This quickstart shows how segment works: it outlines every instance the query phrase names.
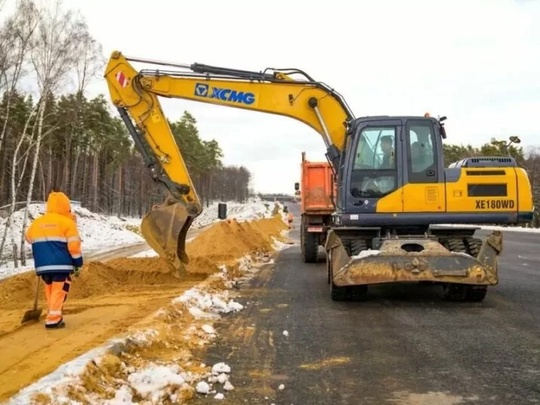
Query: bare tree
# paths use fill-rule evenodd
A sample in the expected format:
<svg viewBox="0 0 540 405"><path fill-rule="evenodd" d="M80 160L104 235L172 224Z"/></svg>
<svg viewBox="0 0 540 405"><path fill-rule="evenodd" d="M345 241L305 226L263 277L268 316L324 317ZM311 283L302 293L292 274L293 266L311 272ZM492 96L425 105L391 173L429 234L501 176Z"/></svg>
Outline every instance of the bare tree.
<svg viewBox="0 0 540 405"><path fill-rule="evenodd" d="M11 201L10 210L0 245L0 252L4 251L8 230L11 230L16 206L17 194L22 182L27 165L28 158L30 154L30 148L25 152L21 158L24 160L19 178L17 179L17 168L19 165L19 157L21 148L28 137L27 135L30 124L37 109L34 109L27 119L25 125L14 152L11 171ZM11 242L13 249L13 258L15 267L18 267L16 251L17 252L15 240L13 231L11 233ZM22 265L26 265L24 245L24 231L21 237L22 241L19 249Z"/></svg>
<svg viewBox="0 0 540 405"><path fill-rule="evenodd" d="M77 79L76 104L74 120L78 125L71 127L76 129L80 135L84 130L84 123L81 118L84 101L83 97L87 87L102 69L105 62L102 53L102 47L90 34L84 26L80 38L78 45L77 53L78 57L75 61L75 71ZM70 173L71 165L71 156L66 156L63 168L63 186L70 184L69 194L74 195L78 165L81 151L79 147L75 151L74 163L72 173ZM67 153L71 153L71 147L74 134L72 130L66 137L66 149Z"/></svg>
<svg viewBox="0 0 540 405"><path fill-rule="evenodd" d="M6 134L11 108L11 102L15 91L23 72L25 62L32 45L32 38L39 22L39 13L33 1L29 0L19 0L13 16L7 20L0 35L0 69L1 81L6 89L6 107L4 113L4 121L0 135L0 150L1 152Z"/></svg>
<svg viewBox="0 0 540 405"><path fill-rule="evenodd" d="M84 93L91 81L96 78L98 74L102 69L105 63L102 46L91 36L87 29L86 25L83 24L80 40L78 41L77 57L75 61L75 70L77 78L77 93Z"/></svg>
<svg viewBox="0 0 540 405"><path fill-rule="evenodd" d="M89 35L87 25L79 15L70 10L62 11L62 4L61 0L56 0L50 8L44 8L40 10L42 15L36 33L31 54L31 59L37 78L40 95L38 111L36 140L27 196L27 203L23 219L23 230L26 225L28 217L28 207L31 202L44 132L43 123L48 97L58 90L76 66L80 59L78 53ZM21 245L24 245L24 236L21 234Z"/></svg>

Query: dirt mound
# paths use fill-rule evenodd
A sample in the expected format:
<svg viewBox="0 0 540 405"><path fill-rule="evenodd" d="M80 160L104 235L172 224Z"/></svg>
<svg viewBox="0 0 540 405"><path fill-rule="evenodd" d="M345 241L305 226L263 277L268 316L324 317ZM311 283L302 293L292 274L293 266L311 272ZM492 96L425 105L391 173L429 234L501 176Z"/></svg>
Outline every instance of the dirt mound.
<svg viewBox="0 0 540 405"><path fill-rule="evenodd" d="M67 317L67 328L52 334L46 334L41 323L20 326L20 322L23 312L31 307L37 279L35 272L28 272L0 281L0 386L0 402L32 382L82 353L127 330L151 313L170 304L172 299L217 271L222 264L227 264L229 277L239 270L236 260L247 254L272 250L272 236L281 240L281 231L288 228L278 215L272 218L239 223L233 220L219 222L198 235L186 248L191 261L186 268L188 277L180 279L161 258L126 258L110 260L105 263L96 261L86 263L81 270L80 276L74 279L65 309ZM168 354L178 356L175 338L183 337L189 314L178 314L172 325L177 325L176 330L167 324L165 330L172 331L171 345ZM39 285L40 306L46 312L42 281ZM220 278L214 283L223 283Z"/></svg>
<svg viewBox="0 0 540 405"><path fill-rule="evenodd" d="M239 222L234 219L220 222L199 235L196 239L187 246L187 252L190 258L198 258L203 257L207 260L215 262L229 262L250 253L272 250L272 238L281 239L281 231L287 228L285 224L278 215L273 217L261 219L254 221Z"/></svg>
<svg viewBox="0 0 540 405"><path fill-rule="evenodd" d="M36 287L37 278L34 272L28 272L4 280L0 282L0 309L10 309L19 308L23 306L30 308L32 299L33 298ZM40 286L40 294L43 295L42 291Z"/></svg>
<svg viewBox="0 0 540 405"><path fill-rule="evenodd" d="M233 219L217 223L199 235L186 246L190 261L186 268L189 280L217 272L221 264L228 264L245 255L258 252L267 252L272 250L272 238L281 239L281 231L288 228L278 215L253 221L239 222ZM98 262L89 262L84 265L78 278L74 278L70 293L70 299L82 299L97 295L112 294L116 291L130 291L146 286L171 285L182 282L176 274L172 273L165 260L157 257L148 258L123 258L110 260L106 263ZM0 309L16 309L29 306L34 295L36 279L35 273L28 272L0 281ZM40 286L41 303L43 301L43 292Z"/></svg>

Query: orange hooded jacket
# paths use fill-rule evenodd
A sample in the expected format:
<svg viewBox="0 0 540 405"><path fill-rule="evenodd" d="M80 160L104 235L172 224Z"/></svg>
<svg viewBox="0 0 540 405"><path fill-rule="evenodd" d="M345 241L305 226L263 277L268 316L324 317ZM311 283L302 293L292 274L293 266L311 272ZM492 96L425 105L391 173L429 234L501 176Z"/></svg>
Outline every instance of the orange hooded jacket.
<svg viewBox="0 0 540 405"><path fill-rule="evenodd" d="M36 273L40 275L48 273L69 273L73 272L75 267L82 267L83 261L81 247L81 242L74 216L71 212L71 206L69 198L63 192L51 192L48 198L46 214L34 220L27 230L25 235L27 242L32 244L32 248Z"/></svg>

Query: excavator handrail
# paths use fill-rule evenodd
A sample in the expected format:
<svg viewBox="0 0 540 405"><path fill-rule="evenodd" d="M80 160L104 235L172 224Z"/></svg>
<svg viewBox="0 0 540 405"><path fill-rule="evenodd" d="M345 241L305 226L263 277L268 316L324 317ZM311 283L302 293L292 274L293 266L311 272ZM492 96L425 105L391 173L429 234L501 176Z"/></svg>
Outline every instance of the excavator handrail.
<svg viewBox="0 0 540 405"><path fill-rule="evenodd" d="M166 71L154 69L141 69L139 74L143 76L153 74L157 76L186 77L198 77L207 79L212 78L230 80L235 80L266 81L272 83L276 83L286 81L301 84L299 85L311 84L316 86L332 95L341 105L344 111L346 111L350 121L355 118L354 114L343 96L330 86L321 81L317 81L301 69L295 68L266 68L261 72L219 67L196 63L191 64L187 63L178 63L154 59L150 59L124 55L124 58L128 61L173 67L192 70L190 72ZM303 81L291 79L292 74L302 74L307 80ZM273 74L265 73L272 70Z"/></svg>

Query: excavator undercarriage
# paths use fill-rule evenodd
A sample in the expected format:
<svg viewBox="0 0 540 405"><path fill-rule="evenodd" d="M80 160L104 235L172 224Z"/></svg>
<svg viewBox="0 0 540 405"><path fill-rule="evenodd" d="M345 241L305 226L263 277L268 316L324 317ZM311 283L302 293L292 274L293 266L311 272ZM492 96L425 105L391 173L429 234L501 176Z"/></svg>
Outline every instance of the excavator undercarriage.
<svg viewBox="0 0 540 405"><path fill-rule="evenodd" d="M485 297L488 286L498 285L497 260L502 251L503 243L501 231L494 231L484 240L474 237L475 228L434 229L423 236L413 235L398 235L383 237L367 237L367 233L379 231L375 229L342 229L336 228L329 231L326 243L328 281L330 285L332 299L339 300L365 298L368 285L391 283L429 282L442 285L444 298L453 301L481 301Z"/></svg>

